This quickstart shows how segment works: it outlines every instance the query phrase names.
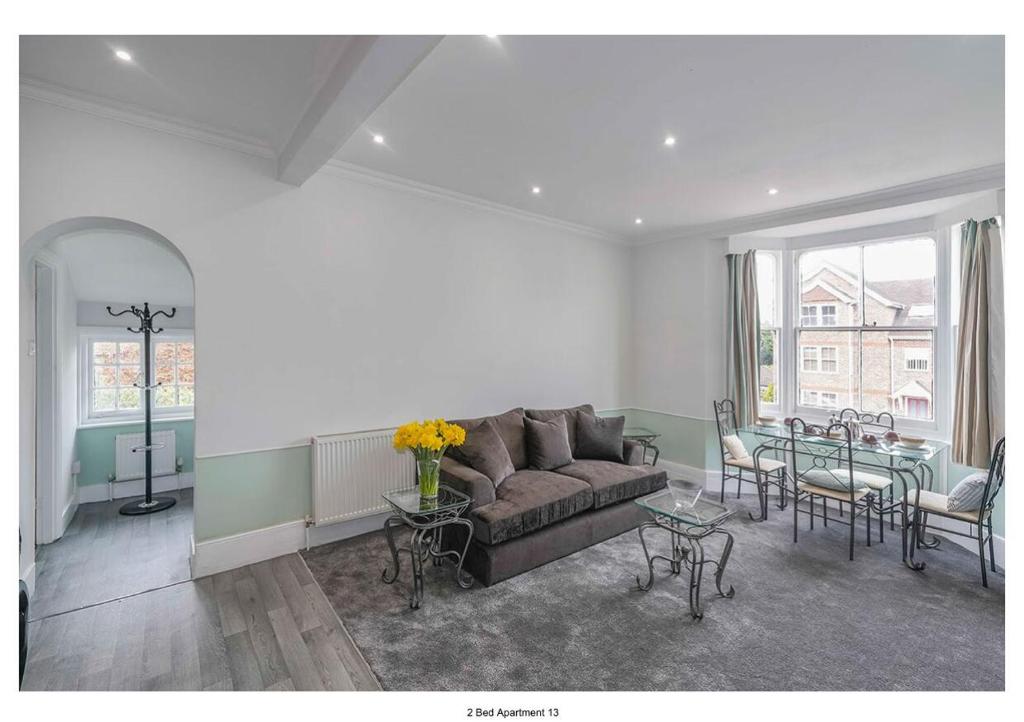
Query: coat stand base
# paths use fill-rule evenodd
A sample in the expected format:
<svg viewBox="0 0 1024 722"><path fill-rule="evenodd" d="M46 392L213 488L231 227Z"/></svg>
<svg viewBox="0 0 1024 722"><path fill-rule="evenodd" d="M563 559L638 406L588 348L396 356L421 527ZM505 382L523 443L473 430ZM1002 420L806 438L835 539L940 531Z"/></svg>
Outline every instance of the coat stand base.
<svg viewBox="0 0 1024 722"><path fill-rule="evenodd" d="M169 497L153 497L148 501L144 499L131 502L124 505L119 509L119 514L131 516L150 514L168 509L176 504L176 499Z"/></svg>

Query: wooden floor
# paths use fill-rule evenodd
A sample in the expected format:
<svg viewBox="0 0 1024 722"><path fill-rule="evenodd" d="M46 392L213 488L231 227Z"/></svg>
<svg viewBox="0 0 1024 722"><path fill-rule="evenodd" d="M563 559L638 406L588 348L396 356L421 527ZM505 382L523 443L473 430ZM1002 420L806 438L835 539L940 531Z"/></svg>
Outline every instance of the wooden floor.
<svg viewBox="0 0 1024 722"><path fill-rule="evenodd" d="M377 690L381 687L297 553L246 567L31 622L29 629L30 649L23 690Z"/></svg>
<svg viewBox="0 0 1024 722"><path fill-rule="evenodd" d="M40 570L30 607L29 654L22 690L380 690L379 684L299 555L294 554L193 581L189 580L188 537L192 528L191 490L187 490L172 513L122 518L116 511L122 502L82 505L63 540L39 549L36 557Z"/></svg>
<svg viewBox="0 0 1024 722"><path fill-rule="evenodd" d="M192 489L163 494L177 498L179 503L165 512L140 516L121 516L117 510L129 499L80 505L70 525L60 540L37 548L37 574L35 595L29 612L32 620L161 587L189 579L190 536L193 528Z"/></svg>

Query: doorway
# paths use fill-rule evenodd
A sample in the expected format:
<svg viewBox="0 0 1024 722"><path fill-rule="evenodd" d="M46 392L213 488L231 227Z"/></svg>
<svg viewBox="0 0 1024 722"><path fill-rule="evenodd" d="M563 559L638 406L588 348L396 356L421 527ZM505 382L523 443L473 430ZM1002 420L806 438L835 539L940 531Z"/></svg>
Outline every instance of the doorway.
<svg viewBox="0 0 1024 722"><path fill-rule="evenodd" d="M31 622L191 580L191 539L193 528L194 423L196 364L192 276L190 270L176 250L154 234L115 222L73 229L50 238L32 259L35 312L35 489L36 521L35 590L29 612ZM128 517L120 509L147 494L147 455L149 492L173 500L173 507ZM133 307L149 309L155 320L148 346L134 314L114 315ZM147 408L151 417L149 450L145 449Z"/></svg>

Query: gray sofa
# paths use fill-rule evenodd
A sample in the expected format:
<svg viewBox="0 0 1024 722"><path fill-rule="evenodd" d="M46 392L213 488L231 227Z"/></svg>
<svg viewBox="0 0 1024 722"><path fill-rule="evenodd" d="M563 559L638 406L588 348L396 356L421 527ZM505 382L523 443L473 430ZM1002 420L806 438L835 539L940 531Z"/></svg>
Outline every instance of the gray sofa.
<svg viewBox="0 0 1024 722"><path fill-rule="evenodd" d="M474 529L464 567L486 587L637 527L646 517L631 500L665 487L666 473L643 463L643 447L625 440L623 450L624 462L576 458L576 420L579 412L594 413L593 406L586 405L567 409L535 410L514 409L496 416L454 421L468 430L490 418L509 454L516 471L496 486L487 476L473 469L454 447L441 462L441 482L472 497L468 513ZM549 471L529 469L523 416L544 421L565 414L570 445L574 458L571 464ZM463 547L465 535L461 528L453 535L446 530L446 548Z"/></svg>

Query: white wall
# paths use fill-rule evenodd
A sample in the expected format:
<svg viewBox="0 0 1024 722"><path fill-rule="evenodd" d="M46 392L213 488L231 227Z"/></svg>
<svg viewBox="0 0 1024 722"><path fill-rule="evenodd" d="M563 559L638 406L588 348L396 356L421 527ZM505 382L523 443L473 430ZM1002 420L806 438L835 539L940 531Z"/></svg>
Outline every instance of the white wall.
<svg viewBox="0 0 1024 722"><path fill-rule="evenodd" d="M299 189L274 181L270 161L22 98L21 107L21 244L53 223L77 216L115 217L143 224L170 239L186 257L195 277L197 357L197 456L300 443L312 434L388 426L414 417L492 413L516 405L563 405L589 401L600 407L619 406L629 311L627 249L564 228L463 203L322 172ZM32 372L22 363L22 502L32 470L24 464L30 445ZM22 337L28 339L32 325L22 281Z"/></svg>
<svg viewBox="0 0 1024 722"><path fill-rule="evenodd" d="M634 249L632 292L632 381L629 406L702 419L712 418L711 401L725 393L725 317L726 279L725 256L727 243L724 239L671 241Z"/></svg>

